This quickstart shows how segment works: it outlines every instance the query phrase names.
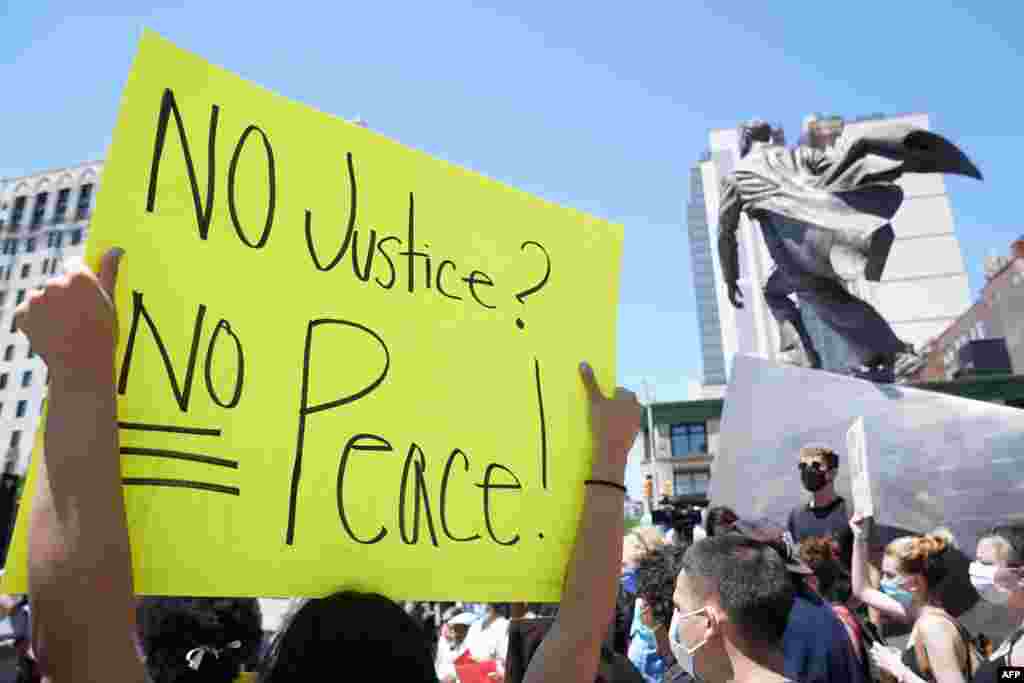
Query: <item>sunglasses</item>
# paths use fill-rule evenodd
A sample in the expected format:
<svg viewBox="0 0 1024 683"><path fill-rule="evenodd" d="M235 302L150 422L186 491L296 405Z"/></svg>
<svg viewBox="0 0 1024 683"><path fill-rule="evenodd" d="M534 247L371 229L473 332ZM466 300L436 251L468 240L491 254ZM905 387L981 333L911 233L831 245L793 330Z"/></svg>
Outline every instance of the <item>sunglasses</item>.
<svg viewBox="0 0 1024 683"><path fill-rule="evenodd" d="M809 469L818 472L824 472L830 469L827 465L819 462L808 463L802 462L798 464L798 469L801 473Z"/></svg>

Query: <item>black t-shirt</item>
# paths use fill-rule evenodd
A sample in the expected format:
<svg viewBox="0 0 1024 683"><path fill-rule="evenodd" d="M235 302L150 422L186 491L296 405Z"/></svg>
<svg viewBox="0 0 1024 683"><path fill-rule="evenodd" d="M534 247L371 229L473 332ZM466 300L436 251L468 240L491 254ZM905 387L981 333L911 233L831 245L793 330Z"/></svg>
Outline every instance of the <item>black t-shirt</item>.
<svg viewBox="0 0 1024 683"><path fill-rule="evenodd" d="M796 544L807 538L816 537L830 537L838 542L844 564L849 565L853 536L849 523L850 517L847 512L845 501L842 497L838 497L826 507L817 508L804 504L794 509L790 514L787 525L787 529Z"/></svg>

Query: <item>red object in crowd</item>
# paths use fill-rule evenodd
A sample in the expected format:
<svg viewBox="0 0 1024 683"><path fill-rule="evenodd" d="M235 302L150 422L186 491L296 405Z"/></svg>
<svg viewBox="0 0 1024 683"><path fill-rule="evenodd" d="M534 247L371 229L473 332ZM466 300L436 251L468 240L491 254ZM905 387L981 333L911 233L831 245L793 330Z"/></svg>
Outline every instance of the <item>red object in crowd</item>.
<svg viewBox="0 0 1024 683"><path fill-rule="evenodd" d="M468 652L464 652L454 663L457 675L460 683L494 683L495 678L491 678L490 674L497 672L497 662L493 660L478 661L473 659Z"/></svg>

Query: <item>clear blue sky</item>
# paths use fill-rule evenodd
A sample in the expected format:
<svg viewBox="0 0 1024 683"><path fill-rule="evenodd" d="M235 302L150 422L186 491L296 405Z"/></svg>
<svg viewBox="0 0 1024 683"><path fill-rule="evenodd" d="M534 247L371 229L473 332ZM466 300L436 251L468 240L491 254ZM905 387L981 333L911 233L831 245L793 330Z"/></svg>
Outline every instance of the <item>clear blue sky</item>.
<svg viewBox="0 0 1024 683"><path fill-rule="evenodd" d="M181 2L145 6L145 2L0 2L0 78L4 93L0 116L0 178L104 157L121 92L143 25L208 59L287 96L347 118L361 116L378 132L524 189L626 225L619 333L619 381L636 388L645 376L657 386L659 400L686 398L687 383L700 378L700 354L684 221L690 167L706 147L707 131L756 116L783 123L792 140L803 116L812 111L842 114L929 112L935 129L961 144L987 177L985 184L955 178L947 181L974 292L982 285L981 263L992 249L1005 254L1010 241L1024 232L1018 206L1024 156L1024 97L1018 81L1024 72L1022 3L910 2L812 3L782 14L778 4L671 2L600 3L526 1L492 4L468 1L327 3Z"/></svg>

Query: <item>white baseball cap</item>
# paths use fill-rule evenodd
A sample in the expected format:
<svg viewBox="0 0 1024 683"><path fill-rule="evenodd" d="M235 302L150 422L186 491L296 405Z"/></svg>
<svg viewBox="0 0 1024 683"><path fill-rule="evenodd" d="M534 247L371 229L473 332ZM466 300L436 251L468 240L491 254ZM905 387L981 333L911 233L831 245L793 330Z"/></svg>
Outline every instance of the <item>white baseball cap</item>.
<svg viewBox="0 0 1024 683"><path fill-rule="evenodd" d="M448 620L448 625L456 625L469 626L479 619L476 615L468 612L462 612Z"/></svg>

